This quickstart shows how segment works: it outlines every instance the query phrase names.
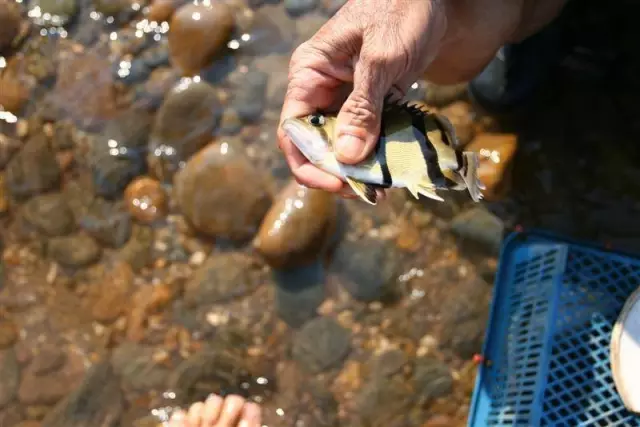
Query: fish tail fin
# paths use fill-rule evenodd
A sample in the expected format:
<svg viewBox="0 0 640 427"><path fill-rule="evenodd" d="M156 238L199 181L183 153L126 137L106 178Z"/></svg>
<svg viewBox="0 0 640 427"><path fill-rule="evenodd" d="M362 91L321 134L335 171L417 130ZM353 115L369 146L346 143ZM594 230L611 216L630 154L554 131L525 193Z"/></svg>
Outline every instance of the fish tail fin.
<svg viewBox="0 0 640 427"><path fill-rule="evenodd" d="M477 153L469 151L463 151L464 165L461 171L461 175L473 200L477 202L484 198L480 190L484 190L486 188L477 177L477 173L479 165Z"/></svg>

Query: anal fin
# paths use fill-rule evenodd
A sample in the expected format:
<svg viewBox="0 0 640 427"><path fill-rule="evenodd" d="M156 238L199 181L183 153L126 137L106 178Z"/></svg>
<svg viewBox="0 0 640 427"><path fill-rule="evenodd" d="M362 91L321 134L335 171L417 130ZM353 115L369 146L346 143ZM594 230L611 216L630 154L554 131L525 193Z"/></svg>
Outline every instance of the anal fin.
<svg viewBox="0 0 640 427"><path fill-rule="evenodd" d="M443 202L445 200L435 193L435 189L433 184L426 178L422 178L417 180L413 180L411 179L407 180L407 189L417 200L420 194L428 198L439 201Z"/></svg>
<svg viewBox="0 0 640 427"><path fill-rule="evenodd" d="M345 177L347 182L356 194L362 199L366 202L372 205L377 205L377 195L375 186L365 183L356 180L348 176Z"/></svg>

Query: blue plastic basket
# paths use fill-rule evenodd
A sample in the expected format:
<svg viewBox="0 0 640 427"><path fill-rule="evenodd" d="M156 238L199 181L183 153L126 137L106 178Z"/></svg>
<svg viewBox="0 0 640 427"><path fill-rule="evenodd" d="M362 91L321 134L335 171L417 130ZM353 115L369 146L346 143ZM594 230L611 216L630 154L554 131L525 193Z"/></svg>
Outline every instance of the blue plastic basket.
<svg viewBox="0 0 640 427"><path fill-rule="evenodd" d="M468 427L607 426L640 426L640 418L625 409L613 382L609 361L609 346L612 327L627 298L640 284L640 260L629 255L617 253L540 233L528 232L510 234L503 243L483 352L486 363L479 368L469 416Z"/></svg>

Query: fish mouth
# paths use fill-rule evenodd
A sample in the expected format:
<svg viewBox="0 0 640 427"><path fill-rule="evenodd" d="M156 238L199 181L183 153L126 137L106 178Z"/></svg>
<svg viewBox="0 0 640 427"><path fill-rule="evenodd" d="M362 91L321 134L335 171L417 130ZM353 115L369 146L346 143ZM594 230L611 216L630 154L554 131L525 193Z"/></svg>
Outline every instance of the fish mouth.
<svg viewBox="0 0 640 427"><path fill-rule="evenodd" d="M323 161L328 150L328 143L316 132L310 130L305 122L297 118L287 118L282 123L281 127L289 138L293 143L312 164L317 164Z"/></svg>

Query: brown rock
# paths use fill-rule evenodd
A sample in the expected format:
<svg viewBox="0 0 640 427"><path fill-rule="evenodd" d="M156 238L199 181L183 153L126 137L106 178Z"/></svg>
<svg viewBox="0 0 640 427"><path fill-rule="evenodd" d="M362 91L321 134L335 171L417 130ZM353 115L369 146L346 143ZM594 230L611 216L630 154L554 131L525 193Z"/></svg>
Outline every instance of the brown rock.
<svg viewBox="0 0 640 427"><path fill-rule="evenodd" d="M40 422L31 420L27 420L27 421L20 422L16 427L41 427L41 423Z"/></svg>
<svg viewBox="0 0 640 427"><path fill-rule="evenodd" d="M165 217L168 207L167 195L159 182L153 179L146 177L140 177L131 182L125 190L124 196L128 210L134 218L143 223L151 223L160 218Z"/></svg>
<svg viewBox="0 0 640 427"><path fill-rule="evenodd" d="M483 192L486 200L496 200L500 198L509 190L511 182L511 167L513 157L517 148L517 137L511 134L485 133L477 136L466 148L468 150L478 152L479 156L480 166L478 172L478 176L481 181L487 187Z"/></svg>
<svg viewBox="0 0 640 427"><path fill-rule="evenodd" d="M218 124L221 113L218 93L212 85L202 81L192 82L177 85L168 93L157 113L149 141L147 161L150 169L155 177L165 182L170 181L182 162L186 162L195 153L210 142L214 131Z"/></svg>
<svg viewBox="0 0 640 427"><path fill-rule="evenodd" d="M13 156L7 166L6 170L7 186L12 195L19 198L32 196L54 188L58 186L60 182L60 171L59 166L44 134L37 134L30 138L19 152Z"/></svg>
<svg viewBox="0 0 640 427"><path fill-rule="evenodd" d="M117 262L117 264L110 269L101 283L95 286L95 293L94 300L91 311L94 318L99 322L108 323L113 321L126 312L129 305L130 294L134 276L132 269L126 262Z"/></svg>
<svg viewBox="0 0 640 427"><path fill-rule="evenodd" d="M49 405L57 402L77 387L82 381L85 371L84 362L81 356L73 353L69 353L66 359L66 363L59 370L42 375L35 371L33 365L29 365L23 372L22 378L18 392L18 398L20 402L26 405Z"/></svg>
<svg viewBox="0 0 640 427"><path fill-rule="evenodd" d="M8 73L0 74L0 105L5 111L9 111L16 114L20 113L25 102L29 96L29 92L24 84L20 80Z"/></svg>
<svg viewBox="0 0 640 427"><path fill-rule="evenodd" d="M5 174L0 172L0 214L6 213L9 208L9 200L8 195Z"/></svg>
<svg viewBox="0 0 640 427"><path fill-rule="evenodd" d="M0 350L11 346L16 341L18 333L16 325L12 321L8 320L0 321Z"/></svg>
<svg viewBox="0 0 640 427"><path fill-rule="evenodd" d="M15 353L12 348L7 350L0 351L0 408L4 407L14 399L20 380L20 372Z"/></svg>
<svg viewBox="0 0 640 427"><path fill-rule="evenodd" d="M171 18L179 4L178 0L156 0L150 5L147 17L149 21L161 22L166 21L168 22Z"/></svg>
<svg viewBox="0 0 640 427"><path fill-rule="evenodd" d="M234 18L232 9L223 2L212 2L211 6L202 4L197 5L189 3L182 6L175 12L171 20L168 38L171 62L183 71L184 75L193 75L212 61L224 46L228 39L234 26Z"/></svg>
<svg viewBox="0 0 640 427"><path fill-rule="evenodd" d="M314 261L324 252L335 232L337 219L337 200L333 194L324 191L307 188L292 180L277 197L264 219L257 235L253 242L254 247L273 268L295 268Z"/></svg>
<svg viewBox="0 0 640 427"><path fill-rule="evenodd" d="M55 88L47 95L48 111L52 119L70 119L77 125L84 129L90 129L105 123L114 117L117 111L116 94L110 61L97 53L84 51L60 62Z"/></svg>
<svg viewBox="0 0 640 427"><path fill-rule="evenodd" d="M269 208L272 200L268 176L262 173L252 166L246 157L236 152L230 144L223 142L210 144L192 157L181 172L176 178L177 198L182 212L195 229L213 237L220 237L240 241L252 238L257 231L261 221Z"/></svg>
<svg viewBox="0 0 640 427"><path fill-rule="evenodd" d="M13 41L19 33L21 24L21 19L18 8L14 0L0 0L0 54L6 49L10 47Z"/></svg>
<svg viewBox="0 0 640 427"><path fill-rule="evenodd" d="M439 111L446 116L450 120L454 127L460 143L463 146L467 145L472 140L475 135L475 130L474 126L473 113L471 106L466 102L462 101L456 101Z"/></svg>

